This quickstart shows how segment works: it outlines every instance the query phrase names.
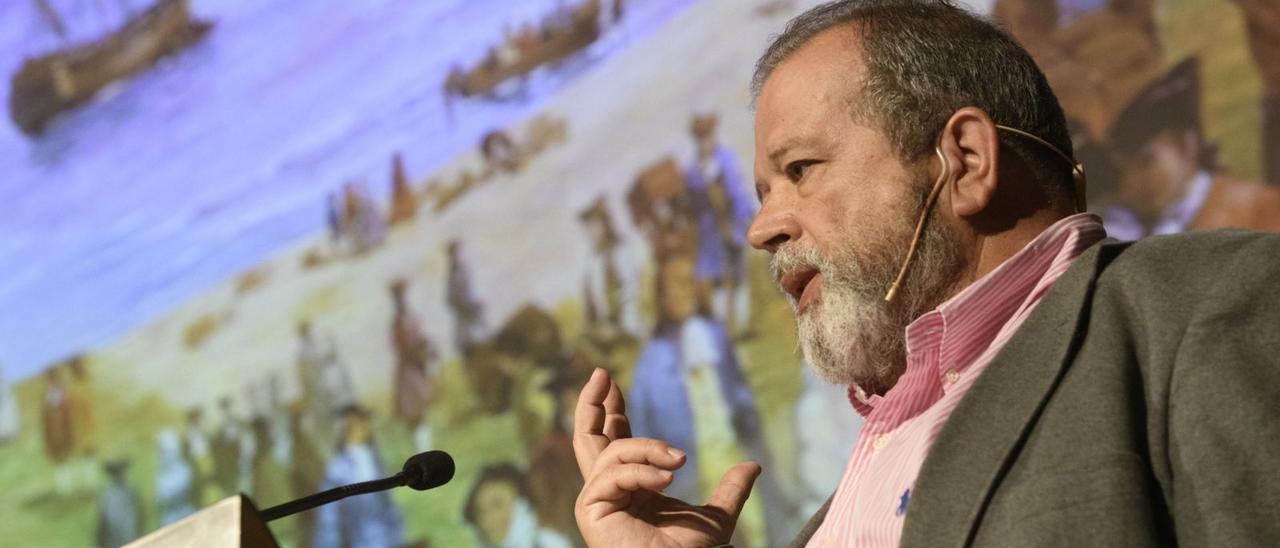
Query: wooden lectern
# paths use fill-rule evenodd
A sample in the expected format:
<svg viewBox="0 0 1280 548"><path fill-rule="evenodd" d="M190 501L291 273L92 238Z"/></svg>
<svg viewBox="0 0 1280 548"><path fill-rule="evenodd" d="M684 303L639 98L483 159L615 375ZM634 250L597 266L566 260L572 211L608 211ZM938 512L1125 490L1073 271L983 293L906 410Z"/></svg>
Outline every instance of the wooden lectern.
<svg viewBox="0 0 1280 548"><path fill-rule="evenodd" d="M277 548L278 544L260 515L259 511L248 497L242 494L229 497L126 545L126 548L141 548L181 546L188 547L222 547Z"/></svg>

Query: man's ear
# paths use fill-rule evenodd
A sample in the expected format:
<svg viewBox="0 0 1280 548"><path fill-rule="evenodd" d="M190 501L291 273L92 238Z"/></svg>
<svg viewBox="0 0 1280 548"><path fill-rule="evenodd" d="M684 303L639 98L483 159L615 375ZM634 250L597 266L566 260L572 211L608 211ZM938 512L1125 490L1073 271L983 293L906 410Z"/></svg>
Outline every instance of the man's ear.
<svg viewBox="0 0 1280 548"><path fill-rule="evenodd" d="M941 135L940 146L951 167L950 177L954 183L949 186L950 207L957 216L968 217L981 213L992 201L998 186L999 138L995 122L982 110L976 107L965 107L956 111L947 122Z"/></svg>

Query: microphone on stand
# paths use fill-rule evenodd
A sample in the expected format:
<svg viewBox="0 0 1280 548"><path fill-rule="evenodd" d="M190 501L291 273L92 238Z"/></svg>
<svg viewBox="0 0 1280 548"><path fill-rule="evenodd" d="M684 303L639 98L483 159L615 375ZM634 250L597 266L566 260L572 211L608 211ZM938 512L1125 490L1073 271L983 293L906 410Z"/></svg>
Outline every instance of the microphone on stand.
<svg viewBox="0 0 1280 548"><path fill-rule="evenodd" d="M260 513L263 520L268 522L351 496L376 492L403 486L422 491L440 486L451 480L455 471L454 461L448 453L438 450L433 450L415 455L407 459L401 471L390 477L376 480L341 486L268 508Z"/></svg>

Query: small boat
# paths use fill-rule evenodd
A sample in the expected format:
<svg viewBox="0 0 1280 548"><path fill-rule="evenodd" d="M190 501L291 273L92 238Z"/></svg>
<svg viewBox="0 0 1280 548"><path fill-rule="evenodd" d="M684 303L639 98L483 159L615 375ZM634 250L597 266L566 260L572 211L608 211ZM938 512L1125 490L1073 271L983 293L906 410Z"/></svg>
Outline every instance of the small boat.
<svg viewBox="0 0 1280 548"><path fill-rule="evenodd" d="M596 41L602 33L601 16L601 0L588 0L582 4L552 15L538 27L527 27L514 35L506 38L502 44L490 48L486 57L476 66L470 69L455 67L449 74L444 84L445 96L493 96L500 85L512 78L524 78L541 66L557 62L585 48ZM612 15L615 19L621 16L621 2L616 2Z"/></svg>
<svg viewBox="0 0 1280 548"><path fill-rule="evenodd" d="M10 116L21 131L30 136L39 136L56 116L90 101L99 90L114 82L142 72L155 65L158 60L192 45L206 34L212 24L191 18L187 0L158 0L154 5L132 17L120 28L97 40L27 59L12 77L9 105ZM53 17L47 3L40 3L45 17ZM54 25L60 34L61 22Z"/></svg>

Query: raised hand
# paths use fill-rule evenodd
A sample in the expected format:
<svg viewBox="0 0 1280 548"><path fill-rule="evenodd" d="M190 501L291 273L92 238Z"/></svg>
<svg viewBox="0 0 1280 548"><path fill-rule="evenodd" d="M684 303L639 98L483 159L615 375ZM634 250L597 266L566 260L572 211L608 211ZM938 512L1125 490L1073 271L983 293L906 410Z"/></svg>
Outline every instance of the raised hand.
<svg viewBox="0 0 1280 548"><path fill-rule="evenodd" d="M685 453L659 440L631 438L621 391L602 369L597 369L581 392L575 411L574 443L575 455L586 483L575 504L575 513L580 530L589 546L656 546L687 547L712 546L728 543L740 512L761 469L753 462L740 463L726 472L706 505L697 506L660 494L672 482L673 472L685 464Z"/></svg>

